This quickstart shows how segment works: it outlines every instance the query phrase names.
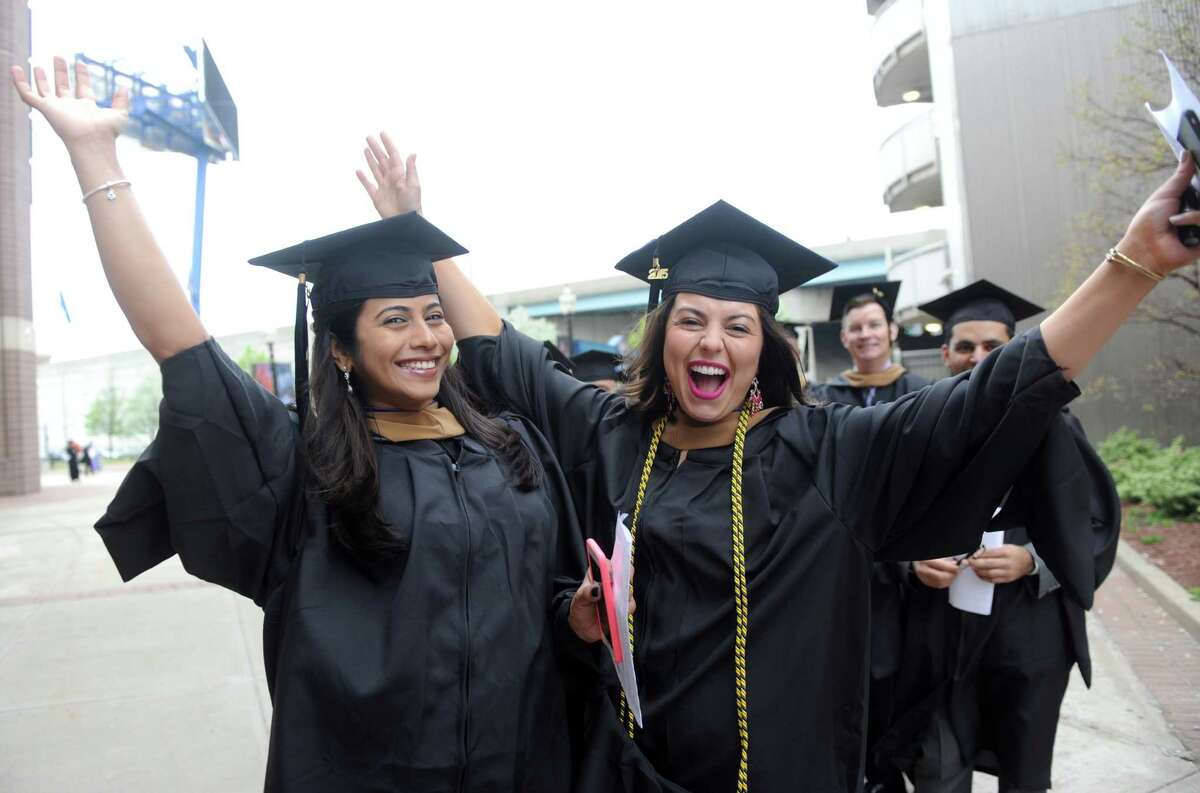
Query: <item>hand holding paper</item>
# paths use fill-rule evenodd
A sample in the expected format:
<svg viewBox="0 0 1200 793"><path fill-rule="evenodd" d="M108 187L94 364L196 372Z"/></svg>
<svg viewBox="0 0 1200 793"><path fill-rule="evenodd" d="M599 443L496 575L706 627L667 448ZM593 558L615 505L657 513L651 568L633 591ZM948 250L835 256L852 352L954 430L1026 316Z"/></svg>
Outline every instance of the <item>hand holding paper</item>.
<svg viewBox="0 0 1200 793"><path fill-rule="evenodd" d="M951 605L960 610L982 615L991 615L994 590L994 584L980 579L970 565L963 567L949 588L949 601ZM1003 544L1004 531L983 532L982 545L985 549L996 548Z"/></svg>

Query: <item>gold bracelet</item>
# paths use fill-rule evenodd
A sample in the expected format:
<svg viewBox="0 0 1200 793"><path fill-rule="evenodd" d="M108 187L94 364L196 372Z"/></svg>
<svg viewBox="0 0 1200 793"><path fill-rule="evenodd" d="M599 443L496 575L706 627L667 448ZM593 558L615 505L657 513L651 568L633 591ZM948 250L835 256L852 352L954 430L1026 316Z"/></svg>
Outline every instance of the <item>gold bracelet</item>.
<svg viewBox="0 0 1200 793"><path fill-rule="evenodd" d="M108 201L112 201L116 199L116 195L114 188L120 186L131 187L131 182L127 179L120 179L107 182L84 193L81 199L81 203L86 203L90 197L102 191L107 191L105 196Z"/></svg>
<svg viewBox="0 0 1200 793"><path fill-rule="evenodd" d="M1133 269L1156 282L1160 282L1164 280L1165 276L1157 273L1139 264L1131 258L1120 252L1115 246L1110 248L1106 256L1106 261L1113 261Z"/></svg>

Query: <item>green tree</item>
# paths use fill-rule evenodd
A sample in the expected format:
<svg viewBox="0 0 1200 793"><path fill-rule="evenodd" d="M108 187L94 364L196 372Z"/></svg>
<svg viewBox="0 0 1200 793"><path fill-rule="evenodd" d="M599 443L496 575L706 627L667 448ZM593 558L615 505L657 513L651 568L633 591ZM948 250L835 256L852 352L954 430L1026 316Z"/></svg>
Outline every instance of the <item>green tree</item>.
<svg viewBox="0 0 1200 793"><path fill-rule="evenodd" d="M107 446L109 457L113 451L113 437L125 435L125 399L115 386L111 384L98 394L89 409L85 419L85 427L88 433L107 437Z"/></svg>
<svg viewBox="0 0 1200 793"><path fill-rule="evenodd" d="M161 399L161 383L158 377L152 376L144 380L125 402L123 409L124 417L123 431L127 434L149 442L158 430L159 406Z"/></svg>
<svg viewBox="0 0 1200 793"><path fill-rule="evenodd" d="M531 317L527 309L521 305L506 312L505 318L515 329L532 338L553 343L557 341L557 332L553 323L543 318L537 318Z"/></svg>
<svg viewBox="0 0 1200 793"><path fill-rule="evenodd" d="M1193 0L1146 0L1137 7L1130 29L1112 55L1122 76L1114 89L1103 96L1091 83L1080 87L1075 115L1087 133L1086 144L1062 156L1086 182L1090 202L1073 218L1065 257L1066 267L1058 297L1061 302L1094 267L1095 255L1122 237L1130 214L1176 165L1176 159L1143 106L1149 99L1155 108L1164 106L1170 99L1168 75L1158 50L1166 52L1189 86L1200 90L1200 4ZM1144 372L1132 373L1140 383L1138 392L1166 402L1193 394L1200 383L1200 266L1196 265L1172 273L1170 288L1156 290L1140 307L1134 320L1170 330L1172 339L1157 355L1148 355ZM1096 386L1120 396L1126 385L1114 380Z"/></svg>
<svg viewBox="0 0 1200 793"><path fill-rule="evenodd" d="M253 369L256 364L265 363L269 363L269 356L266 350L248 344L236 361L238 366L252 376L254 374Z"/></svg>

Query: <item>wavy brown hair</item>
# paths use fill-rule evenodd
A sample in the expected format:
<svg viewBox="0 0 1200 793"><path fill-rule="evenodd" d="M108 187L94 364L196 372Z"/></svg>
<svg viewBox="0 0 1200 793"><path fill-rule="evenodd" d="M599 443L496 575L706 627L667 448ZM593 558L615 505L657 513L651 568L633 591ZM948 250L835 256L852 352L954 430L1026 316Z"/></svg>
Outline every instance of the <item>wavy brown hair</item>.
<svg viewBox="0 0 1200 793"><path fill-rule="evenodd" d="M316 495L334 510L334 539L351 550L388 555L402 554L408 550L407 539L392 530L378 508L380 484L376 454L364 407L359 396L366 390L359 386L351 395L331 353L334 339L345 353L357 360L359 348L355 327L365 299L338 303L315 312L310 401L313 412L304 423L308 465ZM517 432L501 420L482 413L457 364L445 370L436 402L450 411L459 421L467 435L497 453L507 464L511 484L526 491L540 484L541 468Z"/></svg>
<svg viewBox="0 0 1200 793"><path fill-rule="evenodd" d="M640 343L625 359L626 381L621 390L631 408L650 416L663 415L667 409L666 385L667 377L663 361L663 354L670 315L675 303L673 294L644 318L644 332ZM799 356L782 325L761 306L756 306L762 330L763 345L757 373L765 407L785 407L809 403L799 372Z"/></svg>

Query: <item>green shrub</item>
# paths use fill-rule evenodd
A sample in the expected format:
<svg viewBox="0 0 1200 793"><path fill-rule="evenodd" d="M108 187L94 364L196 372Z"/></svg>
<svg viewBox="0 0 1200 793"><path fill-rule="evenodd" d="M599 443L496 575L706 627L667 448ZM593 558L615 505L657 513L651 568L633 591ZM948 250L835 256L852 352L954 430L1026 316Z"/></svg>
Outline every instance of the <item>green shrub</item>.
<svg viewBox="0 0 1200 793"><path fill-rule="evenodd" d="M1129 476L1161 453L1161 447L1152 439L1141 438L1136 431L1122 427L1108 436L1096 450L1109 468L1121 497L1126 500L1138 500L1130 496L1126 491Z"/></svg>
<svg viewBox="0 0 1200 793"><path fill-rule="evenodd" d="M1151 439L1142 438L1134 431L1123 428L1109 436L1098 450L1111 472L1122 500L1151 505L1156 509L1156 518L1195 519L1200 518L1200 447L1185 447L1180 437L1164 448Z"/></svg>

